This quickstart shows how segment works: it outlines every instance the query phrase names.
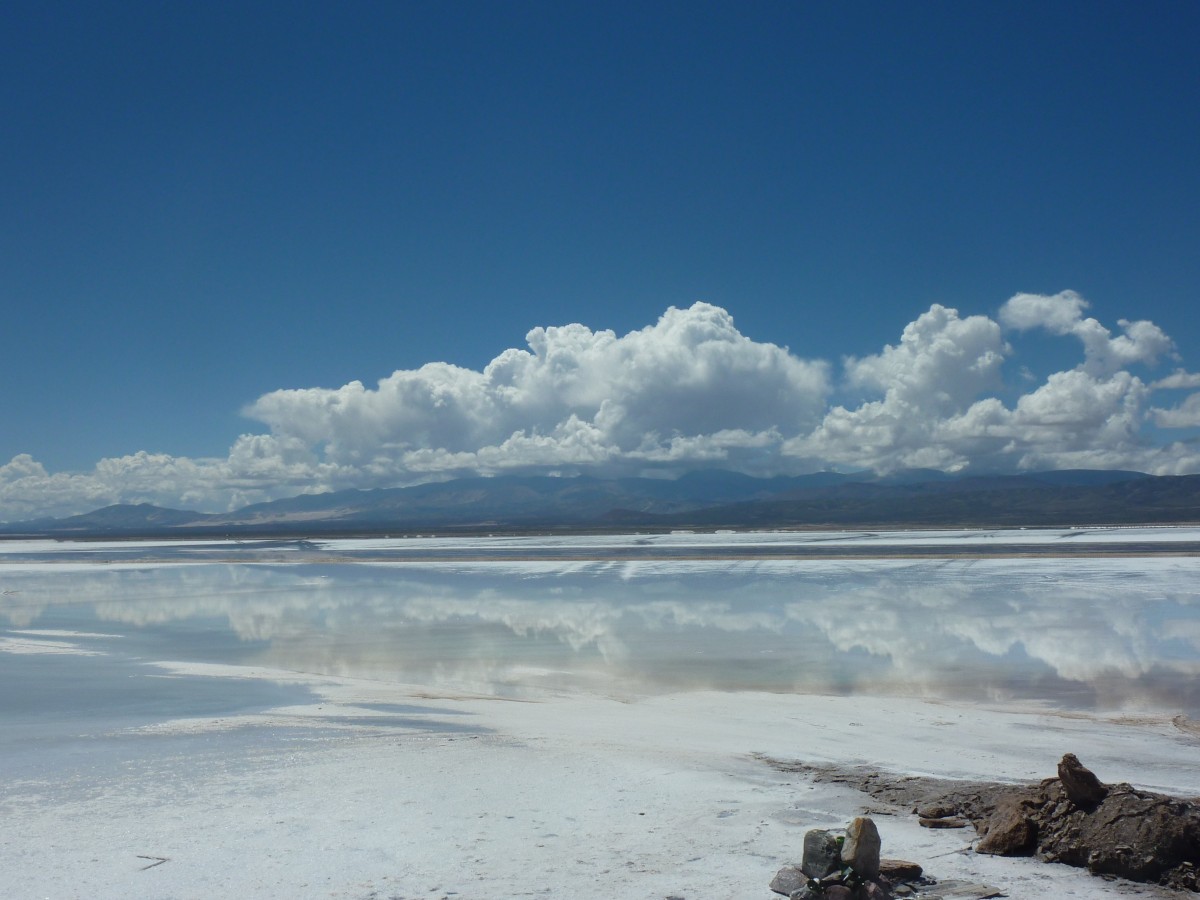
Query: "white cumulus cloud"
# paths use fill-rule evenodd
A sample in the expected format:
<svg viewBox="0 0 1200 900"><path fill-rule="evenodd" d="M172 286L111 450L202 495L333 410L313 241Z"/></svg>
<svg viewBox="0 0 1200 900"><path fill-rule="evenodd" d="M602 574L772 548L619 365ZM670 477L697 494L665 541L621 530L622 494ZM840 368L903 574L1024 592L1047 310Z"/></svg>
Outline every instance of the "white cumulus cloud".
<svg viewBox="0 0 1200 900"><path fill-rule="evenodd" d="M1124 333L1116 337L1095 318L1083 316L1089 305L1085 299L1073 291L1064 291L1055 295L1018 294L1009 299L1000 309L1000 320L1007 327L1021 331L1041 328L1057 335L1073 335L1082 342L1086 358L1079 368L1096 375L1110 374L1122 368L1136 364L1155 365L1160 357L1173 355L1174 343L1158 326L1147 320L1132 321L1124 319L1117 321Z"/></svg>
<svg viewBox="0 0 1200 900"><path fill-rule="evenodd" d="M528 349L506 349L480 372L438 362L393 373L370 390L357 381L336 389L277 390L258 399L245 412L269 426L274 437L322 448L324 459L336 466L376 466L381 472L498 470L554 465L592 465L625 458L686 460L680 448L703 448L703 459L720 459L739 446L760 446L763 434L781 426L793 431L814 424L823 412L828 388L828 364L801 360L775 344L756 342L740 333L726 310L700 302L688 309L670 308L656 324L624 336L579 325L533 329L527 336Z"/></svg>
<svg viewBox="0 0 1200 900"><path fill-rule="evenodd" d="M1008 349L998 324L985 316L960 317L957 311L936 304L905 328L898 345L888 345L877 355L845 361L846 379L851 386L883 393L881 398L864 402L856 408L833 407L814 431L795 437L784 446L787 453L814 461L836 460L840 464L885 470L912 467L962 469L970 460L968 451L972 449L967 435L945 435L938 433L946 424L963 415L980 393L1000 387L1000 371Z"/></svg>
<svg viewBox="0 0 1200 900"><path fill-rule="evenodd" d="M1200 388L1200 373L1189 373L1181 368L1166 377L1158 380L1153 383L1152 387L1156 389L1189 389Z"/></svg>
<svg viewBox="0 0 1200 900"><path fill-rule="evenodd" d="M1143 435L1152 390L1129 366L1154 367L1160 358L1174 353L1172 340L1150 321L1119 321L1123 333L1116 336L1095 319L1083 317L1089 304L1073 291L1051 295L1017 294L1000 307L999 322L983 316L960 318L955 310L936 305L905 328L900 342L876 355L845 361L846 379L852 387L872 389L879 395L854 407L834 406L817 429L786 442L785 452L810 461L832 461L884 471L905 468L999 471L1069 468L1130 468L1167 475L1193 470L1198 461L1195 451L1181 444L1166 448L1151 445ZM1037 328L1081 340L1084 358L1074 369L1054 373L1007 405L997 396L1004 359L1012 353L1001 326L1019 333ZM1166 411L1154 415L1169 420Z"/></svg>
<svg viewBox="0 0 1200 900"><path fill-rule="evenodd" d="M1151 412L1156 425L1166 428L1179 428L1200 427L1200 393L1195 393L1186 398L1181 404L1170 408L1154 408Z"/></svg>
<svg viewBox="0 0 1200 900"><path fill-rule="evenodd" d="M262 395L243 411L266 429L239 436L224 458L187 458L142 451L98 461L92 471L52 473L26 453L0 466L0 520L81 512L114 502L144 502L214 511L304 492L393 486L461 475L517 472L624 474L681 472L690 467L720 467L761 475L841 468L1007 471L1076 467L1129 468L1165 475L1200 471L1200 444L1183 440L1164 445L1149 428L1200 428L1200 393L1171 406L1152 403L1156 391L1200 388L1200 377L1180 368L1156 381L1151 372L1162 360L1177 359L1172 340L1152 321L1120 319L1116 333L1091 316L1082 296L1067 290L1054 295L1016 294L992 318L934 304L903 328L896 343L840 363L800 358L782 346L743 335L727 310L705 303L667 310L653 325L622 335L577 324L532 328L523 347L505 349L479 371L436 361L383 378L372 388L356 380L340 387L285 388ZM1079 364L1041 379L1026 370L1012 371L1013 343L1033 329L1080 342Z"/></svg>

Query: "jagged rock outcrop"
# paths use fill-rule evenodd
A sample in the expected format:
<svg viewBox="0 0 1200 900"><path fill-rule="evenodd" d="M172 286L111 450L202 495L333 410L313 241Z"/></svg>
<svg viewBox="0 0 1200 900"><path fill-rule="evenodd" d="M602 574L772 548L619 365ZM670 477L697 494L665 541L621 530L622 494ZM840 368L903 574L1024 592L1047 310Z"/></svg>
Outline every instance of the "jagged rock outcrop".
<svg viewBox="0 0 1200 900"><path fill-rule="evenodd" d="M1084 793L1081 805L1063 781L1049 778L1031 792L1006 799L989 815L975 823L982 837L975 851L1003 855L1034 854L1041 859L1085 868L1098 875L1114 875L1142 882L1154 882L1194 891L1200 890L1200 806L1193 802L1137 789L1127 784L1108 785L1098 801L1094 789Z"/></svg>
<svg viewBox="0 0 1200 900"><path fill-rule="evenodd" d="M1074 753L1067 753L1062 758L1057 768L1060 783L1066 795L1073 804L1084 809L1090 809L1104 800L1109 791L1108 787L1102 784L1093 772L1082 765Z"/></svg>
<svg viewBox="0 0 1200 900"><path fill-rule="evenodd" d="M1193 802L1135 789L1127 784L1105 785L1072 754L1065 755L1058 767L1059 777L1047 779L1034 788L1016 789L999 799L994 808L974 821L981 838L975 851L1000 855L1034 854L1042 860L1083 867L1096 874L1113 875L1144 882L1154 882L1195 891L1200 888L1196 875L1200 860L1200 807Z"/></svg>

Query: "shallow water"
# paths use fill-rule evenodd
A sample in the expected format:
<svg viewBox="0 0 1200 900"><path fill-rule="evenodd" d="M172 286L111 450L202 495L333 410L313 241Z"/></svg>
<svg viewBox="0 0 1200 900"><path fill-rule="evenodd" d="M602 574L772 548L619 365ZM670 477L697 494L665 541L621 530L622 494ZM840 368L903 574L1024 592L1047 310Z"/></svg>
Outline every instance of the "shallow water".
<svg viewBox="0 0 1200 900"><path fill-rule="evenodd" d="M593 549L634 545L635 537L567 540L571 559L520 560L548 542L529 539L438 541L453 560L410 562L320 561L362 551L373 559L404 542L330 542L318 548L241 543L247 562L227 562L229 545L62 545L15 548L0 569L0 721L125 717L145 719L220 714L296 701L302 691L252 680L208 685L200 678L163 678L154 661L197 661L354 676L517 697L549 691L594 691L622 696L694 689L875 694L992 701L1033 701L1067 709L1149 711L1200 715L1200 559L1190 556L880 559L722 558L722 548L754 543L749 537L711 535L661 537L657 547L701 543L710 559L614 559ZM964 543L1005 540L1005 532L968 535ZM120 563L63 564L63 559L114 559ZM854 535L826 535L823 539L853 543ZM1168 543L1180 532L1157 530ZM1064 535L1035 534L1043 543Z"/></svg>

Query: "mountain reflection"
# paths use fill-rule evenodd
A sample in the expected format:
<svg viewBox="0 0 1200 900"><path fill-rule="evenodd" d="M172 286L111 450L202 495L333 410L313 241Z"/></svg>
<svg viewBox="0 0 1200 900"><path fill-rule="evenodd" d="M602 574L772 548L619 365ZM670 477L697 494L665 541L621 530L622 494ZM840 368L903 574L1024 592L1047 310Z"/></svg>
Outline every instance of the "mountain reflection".
<svg viewBox="0 0 1200 900"><path fill-rule="evenodd" d="M231 662L514 694L527 688L640 692L696 688L891 694L984 700L1030 699L1080 708L1149 708L1194 713L1200 706L1195 677L1200 671L1200 601L1194 589L1196 561L1122 559L691 563L685 565L580 563L542 566L186 565L139 569L6 572L0 618L14 628L74 627L124 633L132 643L121 648L168 658Z"/></svg>

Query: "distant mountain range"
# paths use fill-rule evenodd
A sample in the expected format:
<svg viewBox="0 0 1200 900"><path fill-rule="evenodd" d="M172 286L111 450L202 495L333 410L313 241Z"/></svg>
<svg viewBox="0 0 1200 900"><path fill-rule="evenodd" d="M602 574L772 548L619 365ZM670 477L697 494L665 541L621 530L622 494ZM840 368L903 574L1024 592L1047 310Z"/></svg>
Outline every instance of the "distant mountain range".
<svg viewBox="0 0 1200 900"><path fill-rule="evenodd" d="M1200 476L1156 477L1129 471L1071 470L1012 475L958 477L931 470L911 470L883 477L825 472L793 477L757 478L726 471L693 472L677 479L516 476L479 477L400 488L322 493L251 505L230 513L209 514L138 504L109 506L83 515L0 525L0 535L83 537L272 535L287 536L429 532L460 533L545 530L605 530L697 528L1033 526L1200 523Z"/></svg>

